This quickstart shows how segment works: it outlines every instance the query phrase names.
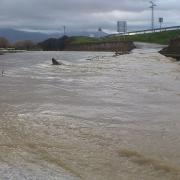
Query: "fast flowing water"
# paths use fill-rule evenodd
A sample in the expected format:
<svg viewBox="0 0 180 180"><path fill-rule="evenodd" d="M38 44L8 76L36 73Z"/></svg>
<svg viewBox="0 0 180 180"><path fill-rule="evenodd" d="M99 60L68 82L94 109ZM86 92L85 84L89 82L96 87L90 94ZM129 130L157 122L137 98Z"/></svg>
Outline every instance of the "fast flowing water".
<svg viewBox="0 0 180 180"><path fill-rule="evenodd" d="M91 180L180 180L180 64L157 53L157 49L136 49L130 54L116 57L112 57L112 53L86 52L27 52L0 56L0 69L4 71L4 76L0 78L0 179L23 180L72 180L76 179ZM51 66L51 57L63 60L64 66ZM85 59L92 59L91 62Z"/></svg>

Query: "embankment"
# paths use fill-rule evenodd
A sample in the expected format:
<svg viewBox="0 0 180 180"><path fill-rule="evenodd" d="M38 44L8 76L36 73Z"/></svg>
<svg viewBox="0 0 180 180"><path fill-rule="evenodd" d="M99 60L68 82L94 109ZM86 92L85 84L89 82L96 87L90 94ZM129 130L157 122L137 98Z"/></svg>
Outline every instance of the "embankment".
<svg viewBox="0 0 180 180"><path fill-rule="evenodd" d="M172 57L178 60L180 60L180 37L174 39L172 39L169 44L168 47L164 48L160 51L159 52L163 55L167 56L168 57Z"/></svg>
<svg viewBox="0 0 180 180"><path fill-rule="evenodd" d="M55 38L48 39L38 44L39 48L40 48L46 51L89 51L108 51L123 52L128 52L135 48L133 41L127 40L128 41L120 40L102 40L93 38L81 37L70 37L64 36L56 40Z"/></svg>
<svg viewBox="0 0 180 180"><path fill-rule="evenodd" d="M124 38L128 41L140 42L151 43L166 45L168 44L170 40L178 37L179 35L180 37L180 30L170 30L172 31L155 32L151 33L128 35L123 36L121 35L117 36L119 35L109 36L104 39L107 40L123 40Z"/></svg>
<svg viewBox="0 0 180 180"><path fill-rule="evenodd" d="M122 52L128 52L135 48L135 46L133 42L131 41L113 41L111 42L95 42L91 43L75 44L68 44L65 48L65 50L74 51L105 51Z"/></svg>

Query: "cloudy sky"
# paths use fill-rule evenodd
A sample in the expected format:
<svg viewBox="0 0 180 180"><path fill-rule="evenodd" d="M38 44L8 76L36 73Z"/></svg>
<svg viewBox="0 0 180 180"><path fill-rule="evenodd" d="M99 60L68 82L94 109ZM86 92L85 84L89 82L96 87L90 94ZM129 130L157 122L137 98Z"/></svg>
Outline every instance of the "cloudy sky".
<svg viewBox="0 0 180 180"><path fill-rule="evenodd" d="M150 28L150 20L151 16L150 5L149 0L0 0L0 27L7 28L12 28L36 31L63 31L63 27L65 24L67 31L86 31L97 30L99 26L107 32L116 31L116 22L119 20L126 20L128 23L128 30L141 29L146 28ZM157 5L155 13L156 21L156 25L159 27L157 19L160 17L164 17L164 26L180 25L180 0L153 0Z"/></svg>

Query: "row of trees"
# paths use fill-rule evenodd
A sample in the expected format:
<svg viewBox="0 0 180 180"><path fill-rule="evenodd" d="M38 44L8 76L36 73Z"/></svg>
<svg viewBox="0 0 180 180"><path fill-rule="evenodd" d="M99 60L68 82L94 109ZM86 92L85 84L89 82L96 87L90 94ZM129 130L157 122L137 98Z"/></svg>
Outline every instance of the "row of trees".
<svg viewBox="0 0 180 180"><path fill-rule="evenodd" d="M6 48L10 47L10 43L9 42L6 38L2 37L0 37L0 48Z"/></svg>
<svg viewBox="0 0 180 180"><path fill-rule="evenodd" d="M20 49L27 50L34 49L36 46L36 44L29 40L18 41L14 43L10 43L6 38L2 37L0 37L0 48L11 48Z"/></svg>
<svg viewBox="0 0 180 180"><path fill-rule="evenodd" d="M0 37L0 49L3 48L14 48L18 50L31 50L40 49L49 51L56 50L64 50L64 49L66 46L72 40L69 37L65 36L62 37L57 39L55 38L51 38L37 44L36 44L29 40L18 41L14 43L10 43L6 38L2 37Z"/></svg>

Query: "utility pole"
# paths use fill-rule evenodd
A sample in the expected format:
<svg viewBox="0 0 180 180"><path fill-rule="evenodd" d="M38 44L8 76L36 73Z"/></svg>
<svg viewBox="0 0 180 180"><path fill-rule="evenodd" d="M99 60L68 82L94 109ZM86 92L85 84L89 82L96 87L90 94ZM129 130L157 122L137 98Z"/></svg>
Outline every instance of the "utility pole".
<svg viewBox="0 0 180 180"><path fill-rule="evenodd" d="M154 7L157 5L152 1L150 1L151 6L150 7L152 10L152 19L151 20L152 32L154 32Z"/></svg>
<svg viewBox="0 0 180 180"><path fill-rule="evenodd" d="M66 35L66 26L63 26L64 36Z"/></svg>
<svg viewBox="0 0 180 180"><path fill-rule="evenodd" d="M161 31L163 21L163 17L161 17L159 18L160 28L160 33Z"/></svg>

